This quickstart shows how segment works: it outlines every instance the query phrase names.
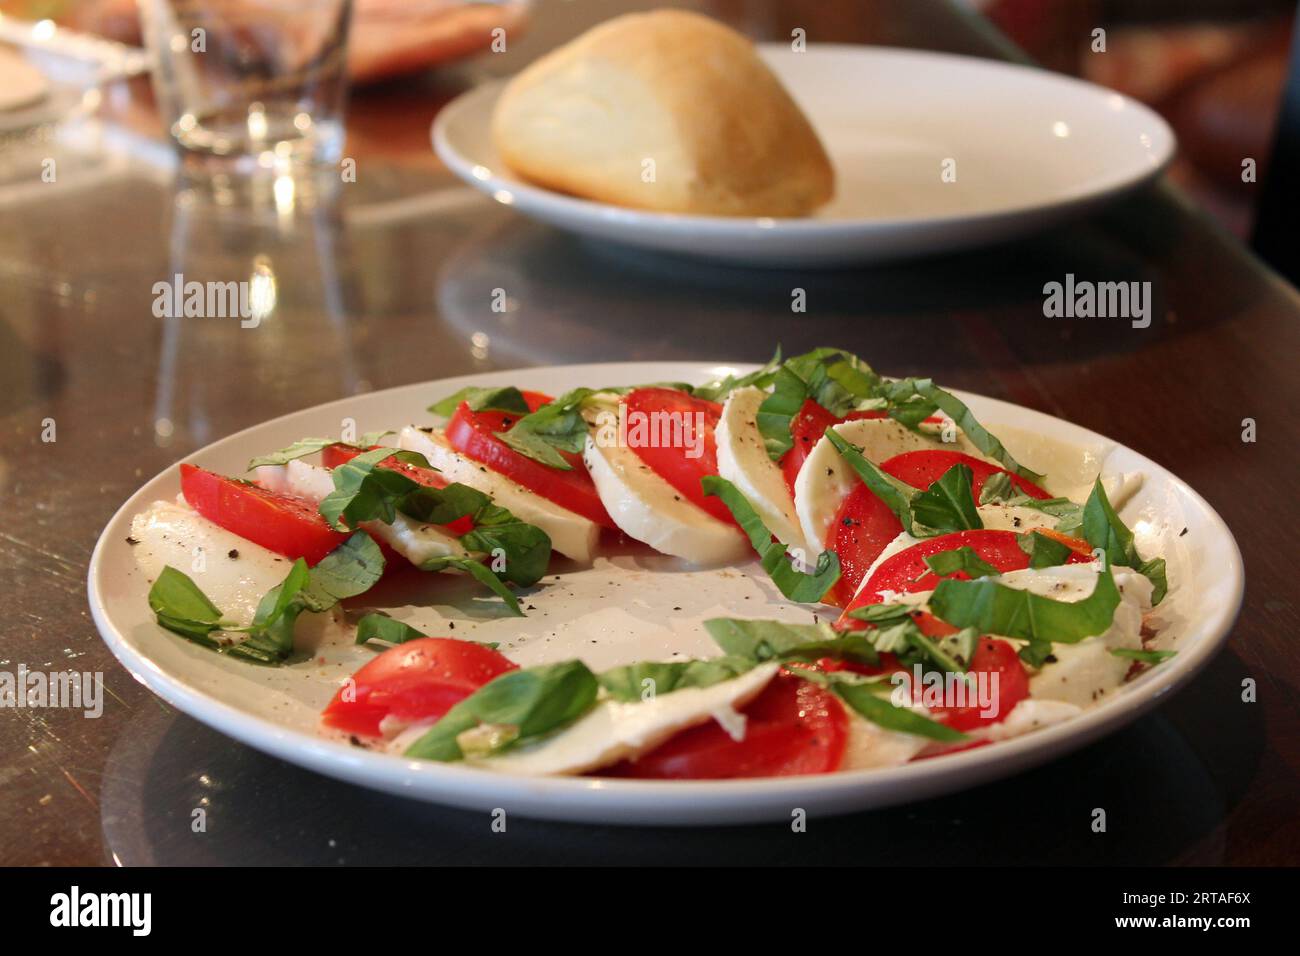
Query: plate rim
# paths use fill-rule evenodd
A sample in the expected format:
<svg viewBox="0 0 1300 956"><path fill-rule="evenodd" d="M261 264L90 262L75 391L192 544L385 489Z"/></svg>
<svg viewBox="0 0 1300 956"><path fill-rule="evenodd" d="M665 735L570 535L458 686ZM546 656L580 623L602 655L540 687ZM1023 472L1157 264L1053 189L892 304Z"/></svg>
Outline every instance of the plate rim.
<svg viewBox="0 0 1300 956"><path fill-rule="evenodd" d="M788 808L793 800L815 813L835 813L916 800L942 792L962 790L1065 755L1132 721L1188 682L1225 646L1244 599L1244 566L1236 540L1218 512L1182 479L1146 456L1093 431L1035 409L957 389L958 396L976 398L992 407L1005 406L1069 427L1114 450L1123 448L1163 474L1205 514L1230 551L1226 568L1233 597L1186 632L1197 636L1193 648L1143 675L1146 684L1064 722L996 745L898 766L798 777L711 781L641 781L586 777L527 777L462 766L407 760L283 726L212 697L191 681L163 670L115 626L99 585L120 522L134 514L182 462L192 462L256 432L305 414L315 414L365 398L500 378L518 379L532 373L569 374L599 368L604 374L656 366L675 368L678 374L706 376L723 368L742 372L759 366L749 363L658 360L523 367L433 379L335 399L259 422L203 446L146 480L116 510L99 535L88 566L87 593L93 620L103 640L131 676L177 709L221 733L293 764L367 787L435 803L470 808L516 801L520 816L597 823L686 825L753 822L773 819L773 800ZM852 798L893 786L904 792L878 800Z"/></svg>
<svg viewBox="0 0 1300 956"><path fill-rule="evenodd" d="M1087 90L1091 94L1112 96L1149 121L1161 132L1165 148L1148 167L1093 189L1075 189L1047 201L1037 201L972 213L940 213L886 218L818 219L814 217L731 217L643 210L565 194L523 180L507 179L461 152L448 137L448 128L463 114L487 115L510 77L495 78L466 90L445 104L433 119L429 133L436 156L462 181L493 199L498 192L510 193L511 201L502 204L528 211L547 206L572 217L624 226L651 226L662 233L687 233L716 238L813 235L834 239L852 238L869 233L906 229L931 229L958 225L989 226L1043 213L1061 213L1077 207L1101 203L1154 181L1167 169L1177 151L1177 136L1163 117L1133 97L1082 79L1058 74L1040 67L963 54L868 44L811 43L804 54L823 52L962 63L963 67L1032 76L1035 81ZM763 54L790 54L785 43L756 43ZM487 178L474 174L478 167L488 171Z"/></svg>

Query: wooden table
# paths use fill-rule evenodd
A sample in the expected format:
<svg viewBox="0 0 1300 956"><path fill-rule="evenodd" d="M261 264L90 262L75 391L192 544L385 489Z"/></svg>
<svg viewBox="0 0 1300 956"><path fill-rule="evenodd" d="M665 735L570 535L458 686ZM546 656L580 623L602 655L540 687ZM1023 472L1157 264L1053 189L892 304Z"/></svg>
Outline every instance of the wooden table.
<svg viewBox="0 0 1300 956"><path fill-rule="evenodd" d="M1294 584L1300 298L1174 189L1157 187L1092 218L1018 243L964 255L856 272L756 272L668 261L591 245L526 221L458 186L428 154L426 123L444 100L476 75L504 72L605 14L611 3L541 3L534 32L505 54L416 83L363 91L353 101L349 148L358 172L332 202L221 201L141 159L62 163L59 183L4 190L0 212L0 478L7 502L0 537L0 667L104 671L110 696L99 720L62 710L7 711L0 720L0 862L22 864L439 862L1286 863L1300 863L1297 607ZM763 361L778 340L791 352L826 343L851 348L889 374L931 373L943 382L1061 415L1148 454L1194 485L1228 521L1246 558L1248 597L1227 650L1193 683L1150 716L1080 753L1013 779L922 804L814 823L804 835L782 826L686 831L619 830L512 820L508 837L490 834L487 817L375 794L274 761L179 714L129 679L101 642L89 618L83 579L98 530L139 483L198 446L273 416L357 392L479 370L586 360L703 358ZM813 40L872 41L992 56L1010 55L986 25L938 2L718 4L711 8L758 35L780 37L803 25ZM166 327L151 315L152 284L182 270L188 278L241 275L257 258L277 276L276 312L254 335L218 319ZM1110 320L1044 318L1043 285L1069 274L1101 281L1151 281L1157 308L1149 329ZM503 317L488 308L498 286L518 305ZM807 289L808 313L790 314L791 288ZM1090 831L1094 807L1108 810L1108 833ZM1258 682L1258 703L1241 702L1245 677ZM192 812L207 809L207 833L191 832ZM1257 442L1242 442L1245 418L1257 422ZM49 418L58 440L41 440Z"/></svg>

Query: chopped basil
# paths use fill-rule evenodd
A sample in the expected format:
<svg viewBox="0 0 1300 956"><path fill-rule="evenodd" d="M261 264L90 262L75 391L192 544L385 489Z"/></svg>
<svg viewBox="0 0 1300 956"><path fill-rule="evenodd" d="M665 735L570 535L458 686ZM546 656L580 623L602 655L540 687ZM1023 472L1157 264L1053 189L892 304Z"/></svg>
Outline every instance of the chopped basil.
<svg viewBox="0 0 1300 956"><path fill-rule="evenodd" d="M984 528L975 504L972 485L973 475L969 466L959 463L950 468L924 491L914 496L911 501L911 508L914 521L940 533Z"/></svg>
<svg viewBox="0 0 1300 956"><path fill-rule="evenodd" d="M342 600L367 591L382 575L385 560L375 541L363 532L357 532L310 569L302 558L295 561L283 582L270 590L260 601L251 624L242 627L222 620L220 612L189 577L168 565L150 589L149 602L161 626L199 644L254 663L277 666L292 652L294 625L302 611L324 612ZM217 631L246 632L248 637L238 644L223 645L210 635Z"/></svg>
<svg viewBox="0 0 1300 956"><path fill-rule="evenodd" d="M1167 593L1166 565L1162 557L1144 561L1138 553L1133 534L1119 517L1110 503L1099 477L1083 509L1082 524L1083 535L1090 545L1105 552L1109 563L1134 569L1150 580L1153 586L1152 604L1157 606Z"/></svg>
<svg viewBox="0 0 1300 956"><path fill-rule="evenodd" d="M966 573L971 579L999 575L999 570L979 557L978 553L970 546L962 546L955 549L924 557L924 562L934 574L943 577L960 572Z"/></svg>
<svg viewBox="0 0 1300 956"><path fill-rule="evenodd" d="M928 718L912 709L893 704L883 692L892 686L884 680L868 678L844 672L824 672L797 665L789 669L801 678L828 688L863 718L888 730L916 735L943 742L958 742L968 739L965 734Z"/></svg>
<svg viewBox="0 0 1300 956"><path fill-rule="evenodd" d="M1169 650L1154 650L1119 648L1109 648L1109 653L1116 657L1134 660L1151 664L1157 664L1176 655L1177 651Z"/></svg>
<svg viewBox="0 0 1300 956"><path fill-rule="evenodd" d="M980 505L1002 502L1006 502L1020 493L1011 480L1011 475L1003 470L991 474L986 478L982 488L979 500Z"/></svg>
<svg viewBox="0 0 1300 956"><path fill-rule="evenodd" d="M492 732L486 741L481 738L475 741L474 756L485 756L562 728L584 715L595 705L599 686L595 676L582 661L573 660L554 664L512 670L498 676L455 705L404 752L407 757L447 762L463 759L465 755L461 742L465 735L481 727L490 728Z"/></svg>
<svg viewBox="0 0 1300 956"><path fill-rule="evenodd" d="M972 488L972 473L969 467L960 463L952 467L926 490L920 491L888 474L864 457L859 449L848 442L831 427L826 430L825 435L867 486L898 518L904 529L911 536L920 538L984 527L975 506Z"/></svg>
<svg viewBox="0 0 1300 956"><path fill-rule="evenodd" d="M355 643L362 644L374 640L393 645L399 645L425 636L422 632L401 621L380 613L370 613L361 618L358 623Z"/></svg>
<svg viewBox="0 0 1300 956"><path fill-rule="evenodd" d="M440 417L447 418L451 417L462 402L467 403L472 411L493 410L527 415L530 411L527 402L520 390L514 386L496 387L484 387L468 386L428 407L429 412Z"/></svg>
<svg viewBox="0 0 1300 956"><path fill-rule="evenodd" d="M545 572L551 556L551 538L541 529L522 521L479 490L456 482L439 489L421 484L402 472L379 466L389 450L383 449L359 455L333 471L335 490L320 503L320 512L336 528L345 520L350 526L369 519L391 523L399 512L426 524L446 525L468 516L474 528L458 539L467 551L489 555L494 569L471 567L470 559L452 556L435 559L422 565L424 570L436 571L452 566L465 570L505 599L514 611L519 614L518 600L496 579L503 578L525 587L535 584ZM423 466L428 463L418 454L400 451L397 460ZM502 561L499 574L494 573L497 560Z"/></svg>
<svg viewBox="0 0 1300 956"><path fill-rule="evenodd" d="M743 387L754 386L762 387L766 385L781 364L781 348L778 346L773 356L765 366L743 376L730 375L687 389L693 396L709 401L722 402L734 391Z"/></svg>
<svg viewBox="0 0 1300 956"><path fill-rule="evenodd" d="M1017 542L1029 557L1029 568L1036 569L1059 566L1065 563L1073 552L1070 547L1050 536L1035 530L1027 534L1017 536Z"/></svg>
<svg viewBox="0 0 1300 956"><path fill-rule="evenodd" d="M627 702L632 702L682 689L708 687L739 676L752 669L758 662L749 658L727 656L713 659L666 662L641 662L610 669L597 675L599 684L614 699Z"/></svg>
<svg viewBox="0 0 1300 956"><path fill-rule="evenodd" d="M1027 660L1036 657L1040 661L1050 650L1051 643L1072 643L1103 633L1110 627L1121 596L1109 568L1105 567L1097 576L1095 587L1089 597L1073 602L1059 601L1024 590L1012 588L988 578L971 581L948 579L940 581L929 599L930 609L938 618L958 627L971 627L983 634L993 634L1030 641L1031 648L1022 649L1021 656Z"/></svg>
<svg viewBox="0 0 1300 956"><path fill-rule="evenodd" d="M421 570L435 572L453 568L463 571L485 586L504 601L515 616L524 616L517 597L489 567L472 557L448 555L430 559L420 565Z"/></svg>
<svg viewBox="0 0 1300 956"><path fill-rule="evenodd" d="M172 566L165 566L151 587L148 597L149 604L156 616L159 625L183 637L209 648L219 648L219 643L209 635L214 631L224 629L222 615L192 579Z"/></svg>
<svg viewBox="0 0 1300 956"><path fill-rule="evenodd" d="M730 482L718 476L709 475L701 479L701 485L706 495L719 497L745 532L758 555L763 568L786 599L802 603L819 601L840 577L840 564L837 554L828 550L820 555L812 574L799 571L789 559L785 545L775 540L761 518L741 492Z"/></svg>
<svg viewBox="0 0 1300 956"><path fill-rule="evenodd" d="M806 400L812 399L838 418L854 410L881 405L877 392L881 379L868 365L856 356L839 349L819 348L787 360L768 376L773 390L758 409L756 421L770 458L778 461L792 446L791 424Z"/></svg>
<svg viewBox="0 0 1300 956"><path fill-rule="evenodd" d="M967 406L953 395L937 386L929 378L908 378L884 383L881 389L889 404L889 416L908 427L917 429L921 422L938 410L943 411L982 453L998 461L1008 470L1030 481L1041 482L1044 476L1020 465L999 440L981 425Z"/></svg>
<svg viewBox="0 0 1300 956"><path fill-rule="evenodd" d="M385 436L391 433L391 429L364 433L357 442L347 442L332 438L303 438L278 451L251 459L247 465L248 471L263 465L283 465L290 461L317 453L330 445L339 444L357 448L368 449Z"/></svg>
<svg viewBox="0 0 1300 956"><path fill-rule="evenodd" d="M872 624L873 628L860 632L879 653L893 653L905 667L917 664L930 668L961 673L968 670L978 644L979 633L973 628L966 628L955 634L936 639L922 632L914 618L915 608L905 605L866 605L847 613L849 617Z"/></svg>
<svg viewBox="0 0 1300 956"><path fill-rule="evenodd" d="M879 659L870 641L862 631L836 632L824 623L801 625L772 620L751 620L716 618L704 622L705 629L726 655L761 662L792 659L815 660L823 656L854 660L877 665Z"/></svg>
<svg viewBox="0 0 1300 956"><path fill-rule="evenodd" d="M584 448L587 432L587 425L581 414L582 404L597 392L590 388L578 388L566 393L552 402L521 418L508 430L496 433L496 437L520 454L560 470L572 470L572 466L560 452L578 453Z"/></svg>

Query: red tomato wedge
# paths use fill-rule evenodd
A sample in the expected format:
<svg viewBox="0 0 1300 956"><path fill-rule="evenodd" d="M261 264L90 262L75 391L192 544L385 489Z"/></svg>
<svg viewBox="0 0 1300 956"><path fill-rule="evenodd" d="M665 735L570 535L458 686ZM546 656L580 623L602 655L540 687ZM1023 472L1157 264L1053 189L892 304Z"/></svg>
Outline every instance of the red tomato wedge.
<svg viewBox="0 0 1300 956"><path fill-rule="evenodd" d="M1014 531L978 529L957 532L928 539L890 557L879 565L846 611L869 604L881 603L881 591L908 593L933 590L939 579L924 562L925 557L966 546L972 548L981 559L996 568L1000 574L1029 567L1029 556L1020 546ZM1091 558L1075 551L1066 563L1085 562ZM842 616L841 625L850 627L861 623ZM968 580L964 572L955 572L947 577Z"/></svg>
<svg viewBox="0 0 1300 956"><path fill-rule="evenodd" d="M322 713L322 724L348 733L372 737L381 736L381 722L387 717L408 724L437 720L457 703L500 674L516 669L516 665L498 652L477 643L449 638L427 637L412 640L383 652L355 673L350 684L340 689Z"/></svg>
<svg viewBox="0 0 1300 956"><path fill-rule="evenodd" d="M569 471L553 468L519 453L496 437L496 433L510 430L518 418L512 413L489 410L472 411L466 403L461 403L448 423L445 433L448 443L461 454L480 462L523 487L606 528L617 529L601 501L579 454L561 452L572 467ZM548 396L535 392L522 392L531 411L553 400Z"/></svg>
<svg viewBox="0 0 1300 956"><path fill-rule="evenodd" d="M187 464L180 465L182 490L185 499L200 515L227 530L274 552L295 560L301 556L312 567L347 539L349 534L334 531L319 513L315 505L295 497L279 494Z"/></svg>
<svg viewBox="0 0 1300 956"><path fill-rule="evenodd" d="M908 452L892 457L879 466L889 474L917 488L927 488L957 464L966 464L972 470L972 487L974 498L977 505L985 481L992 475L999 473L1008 475L1014 486L1028 496L1042 500L1048 499L1052 496L1037 485L1017 475L990 463L960 452L935 449Z"/></svg>
<svg viewBox="0 0 1300 956"><path fill-rule="evenodd" d="M718 473L715 432L722 410L722 405L669 388L650 387L637 389L626 395L628 447L651 469L685 498L721 521L734 525L732 513L719 498L705 495L701 487L701 478Z"/></svg>
<svg viewBox="0 0 1300 956"><path fill-rule="evenodd" d="M839 700L830 691L786 673L779 673L755 699L742 709L747 718L745 738L737 743L714 721L685 730L644 756L599 772L603 775L649 779L722 779L815 774L835 771L842 762L848 731L848 718Z"/></svg>
<svg viewBox="0 0 1300 956"><path fill-rule="evenodd" d="M400 472L425 487L442 488L449 484L438 471L391 459L386 459L381 463L384 468ZM366 450L344 444L333 444L322 450L322 462L325 467L332 469L349 461L365 451L372 451L382 446L372 446ZM459 537L473 530L473 523L469 515L443 526L452 534Z"/></svg>
<svg viewBox="0 0 1300 956"><path fill-rule="evenodd" d="M788 489L793 498L795 482L804 462L829 427L847 420L874 419L887 417L884 411L871 411L853 412L844 418L839 418L811 399L806 399L800 410L791 420L791 434L794 444L779 461Z"/></svg>

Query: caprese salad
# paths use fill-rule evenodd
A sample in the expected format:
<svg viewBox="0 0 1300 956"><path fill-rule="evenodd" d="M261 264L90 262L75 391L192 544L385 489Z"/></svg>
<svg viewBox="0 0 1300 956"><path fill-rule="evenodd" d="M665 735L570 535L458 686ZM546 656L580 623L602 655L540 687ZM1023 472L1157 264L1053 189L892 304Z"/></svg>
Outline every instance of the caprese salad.
<svg viewBox="0 0 1300 956"><path fill-rule="evenodd" d="M214 653L263 667L309 666L321 620L348 621L341 608L391 574L462 574L509 614L527 614L519 591L537 588L548 570L592 563L606 548L634 545L704 566L758 565L785 599L822 608L810 623L719 616L704 623L716 653L595 669L576 657L522 667L495 646L454 636L454 620L430 635L376 609L346 624L348 638L376 653L345 681L320 715L321 732L393 754L520 774L592 774L633 778L708 779L812 774L894 765L996 742L1071 718L1114 693L1134 674L1165 659L1153 611L1169 590L1163 558L1143 553L1116 510L1141 486L1141 474L1087 476L1082 452L1031 434L991 433L956 396L927 379L888 379L843 349L822 348L707 384L583 385L557 397L514 387L468 387L429 406L432 421L344 440L309 437L250 461L244 475L221 475L188 463L180 465L181 494L134 517L130 543L151 584L149 603L161 627ZM1028 447L1060 469L1031 471L1009 449Z"/></svg>

